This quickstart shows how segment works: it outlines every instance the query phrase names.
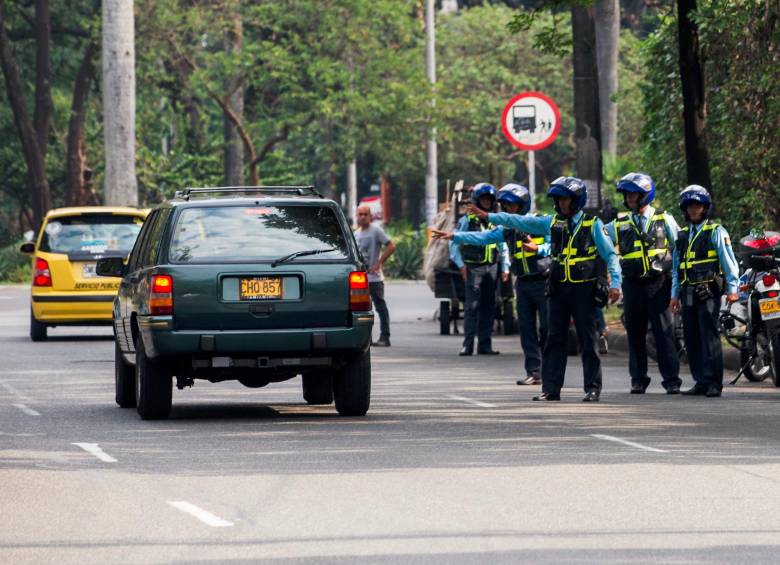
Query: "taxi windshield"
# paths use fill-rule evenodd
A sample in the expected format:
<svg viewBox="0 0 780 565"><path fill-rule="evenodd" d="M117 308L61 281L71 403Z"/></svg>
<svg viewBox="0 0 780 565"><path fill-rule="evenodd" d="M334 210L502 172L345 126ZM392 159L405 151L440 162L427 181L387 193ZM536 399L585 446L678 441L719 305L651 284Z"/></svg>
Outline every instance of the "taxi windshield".
<svg viewBox="0 0 780 565"><path fill-rule="evenodd" d="M45 226L39 250L46 252L67 254L72 258L86 258L98 256L126 256L132 248L143 223L143 219L139 216L106 214L83 214L71 216L51 218Z"/></svg>
<svg viewBox="0 0 780 565"><path fill-rule="evenodd" d="M291 260L307 261L342 260L349 256L347 241L337 217L331 208L323 206L299 205L282 205L268 206L255 205L251 206L213 206L186 208L181 211L175 226L170 247L170 260L175 263L263 261L274 261L285 255L317 250L317 254L303 254Z"/></svg>

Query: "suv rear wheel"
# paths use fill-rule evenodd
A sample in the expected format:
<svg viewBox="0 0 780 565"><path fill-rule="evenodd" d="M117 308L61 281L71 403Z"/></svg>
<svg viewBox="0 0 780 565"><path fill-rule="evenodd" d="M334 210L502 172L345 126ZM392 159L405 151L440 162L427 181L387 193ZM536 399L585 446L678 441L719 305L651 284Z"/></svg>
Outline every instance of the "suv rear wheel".
<svg viewBox="0 0 780 565"><path fill-rule="evenodd" d="M118 343L115 342L115 400L118 406L122 408L131 408L136 406L135 378L134 369L131 365L126 362L119 347Z"/></svg>
<svg viewBox="0 0 780 565"><path fill-rule="evenodd" d="M38 321L35 317L31 308L30 317L30 337L33 342L39 342L47 340L47 325Z"/></svg>
<svg viewBox="0 0 780 565"><path fill-rule="evenodd" d="M137 409L139 414L143 420L160 419L167 419L170 413L172 401L172 375L162 363L148 358L146 354L142 338L138 336L136 342L135 386Z"/></svg>
<svg viewBox="0 0 780 565"><path fill-rule="evenodd" d="M370 349L359 354L347 363L348 364L338 371L334 378L333 387L336 408L340 416L362 416L367 413L370 403L371 375Z"/></svg>
<svg viewBox="0 0 780 565"><path fill-rule="evenodd" d="M311 372L302 374L303 390L303 396L305 401L311 405L328 405L332 403L334 399L333 388L333 377L328 372Z"/></svg>

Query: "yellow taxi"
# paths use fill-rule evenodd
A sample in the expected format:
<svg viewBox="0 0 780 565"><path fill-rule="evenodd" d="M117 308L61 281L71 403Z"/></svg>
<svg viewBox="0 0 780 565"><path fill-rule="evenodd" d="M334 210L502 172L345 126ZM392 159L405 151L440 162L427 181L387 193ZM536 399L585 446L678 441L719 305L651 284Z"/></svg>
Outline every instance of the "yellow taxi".
<svg viewBox="0 0 780 565"><path fill-rule="evenodd" d="M35 240L22 244L20 251L32 255L32 278L30 336L33 341L46 341L48 327L63 325L110 325L112 321L112 304L121 279L96 276L95 262L102 257L126 257L131 251L148 211L127 207L94 206L61 208L48 211Z"/></svg>

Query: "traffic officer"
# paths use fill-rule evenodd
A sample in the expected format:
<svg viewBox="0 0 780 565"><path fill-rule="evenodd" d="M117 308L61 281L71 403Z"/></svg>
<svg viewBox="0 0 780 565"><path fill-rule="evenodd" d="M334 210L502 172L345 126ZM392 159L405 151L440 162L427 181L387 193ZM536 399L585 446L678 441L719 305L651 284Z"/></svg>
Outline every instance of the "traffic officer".
<svg viewBox="0 0 780 565"><path fill-rule="evenodd" d="M583 366L585 402L598 402L600 395L602 380L594 306L618 300L620 296L621 274L617 255L600 219L582 211L587 199L586 185L582 180L572 177L560 177L551 184L547 194L555 200L556 215L535 216L502 213L488 214L478 210L472 212L494 224L501 225L539 236L550 235L552 263L547 287L548 303L548 337L543 349L542 370L542 393L533 400L559 401L564 380L567 358L568 327L573 316L581 351ZM609 271L611 288L607 291L599 282L599 260L604 260Z"/></svg>
<svg viewBox="0 0 780 565"><path fill-rule="evenodd" d="M729 235L721 225L709 219L712 203L708 191L700 185L690 185L680 192L679 204L688 225L680 231L673 257L673 273L670 306L674 312L682 310L684 337L690 368L695 384L691 389L683 391L683 395L705 395L709 397L721 397L723 378L723 355L718 326L721 297L725 290L728 302L738 302L738 265L731 246Z"/></svg>
<svg viewBox="0 0 780 565"><path fill-rule="evenodd" d="M478 337L477 354L494 355L500 353L492 349L492 334L495 315L495 300L499 269L503 280L509 280L509 263L507 255L507 247L504 242L484 246L463 244L450 242L450 257L461 272L465 283L464 326L464 340L459 355L464 356L473 355L475 335ZM471 208L486 213L493 210L496 202L496 188L487 183L479 183L473 188L471 198ZM487 232L495 227L482 217L469 213L460 219L456 231L463 232Z"/></svg>
<svg viewBox="0 0 780 565"><path fill-rule="evenodd" d="M526 377L517 381L518 385L541 384L541 346L546 341L547 331L547 307L545 293L545 284L551 261L549 257L550 240L549 236L535 236L498 226L490 231L476 232L459 232L455 233L437 230L433 230L434 238L449 239L458 244L480 245L484 246L503 243L507 243L511 264L511 272L516 275L515 288L516 303L522 349L524 353ZM531 195L525 186L510 183L501 188L498 192L497 200L503 211L512 214L528 214L531 204Z"/></svg>
<svg viewBox="0 0 780 565"><path fill-rule="evenodd" d="M668 307L671 294L671 279L672 255L679 227L673 217L665 212L650 205L655 196L655 186L651 177L642 173L628 173L617 184L617 191L623 195L624 204L630 213L621 215L606 226L608 234L618 249L623 279L622 287L625 323L629 346L629 372L631 380L630 394L643 394L652 380L648 377L647 328L649 321L655 340L659 368L667 394L679 394L682 382L679 376L679 363L676 350L674 318Z"/></svg>

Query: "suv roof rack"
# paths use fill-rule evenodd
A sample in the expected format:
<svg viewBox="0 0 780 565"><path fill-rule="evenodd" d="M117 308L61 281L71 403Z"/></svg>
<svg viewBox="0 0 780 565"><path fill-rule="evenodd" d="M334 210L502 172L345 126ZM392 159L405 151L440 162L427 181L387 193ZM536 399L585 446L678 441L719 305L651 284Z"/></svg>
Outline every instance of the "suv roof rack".
<svg viewBox="0 0 780 565"><path fill-rule="evenodd" d="M176 191L174 198L180 198L187 201L192 195L201 195L219 193L241 193L245 194L254 193L293 194L300 196L312 196L324 198L311 184L306 186L240 186L220 187L186 188L182 190Z"/></svg>

